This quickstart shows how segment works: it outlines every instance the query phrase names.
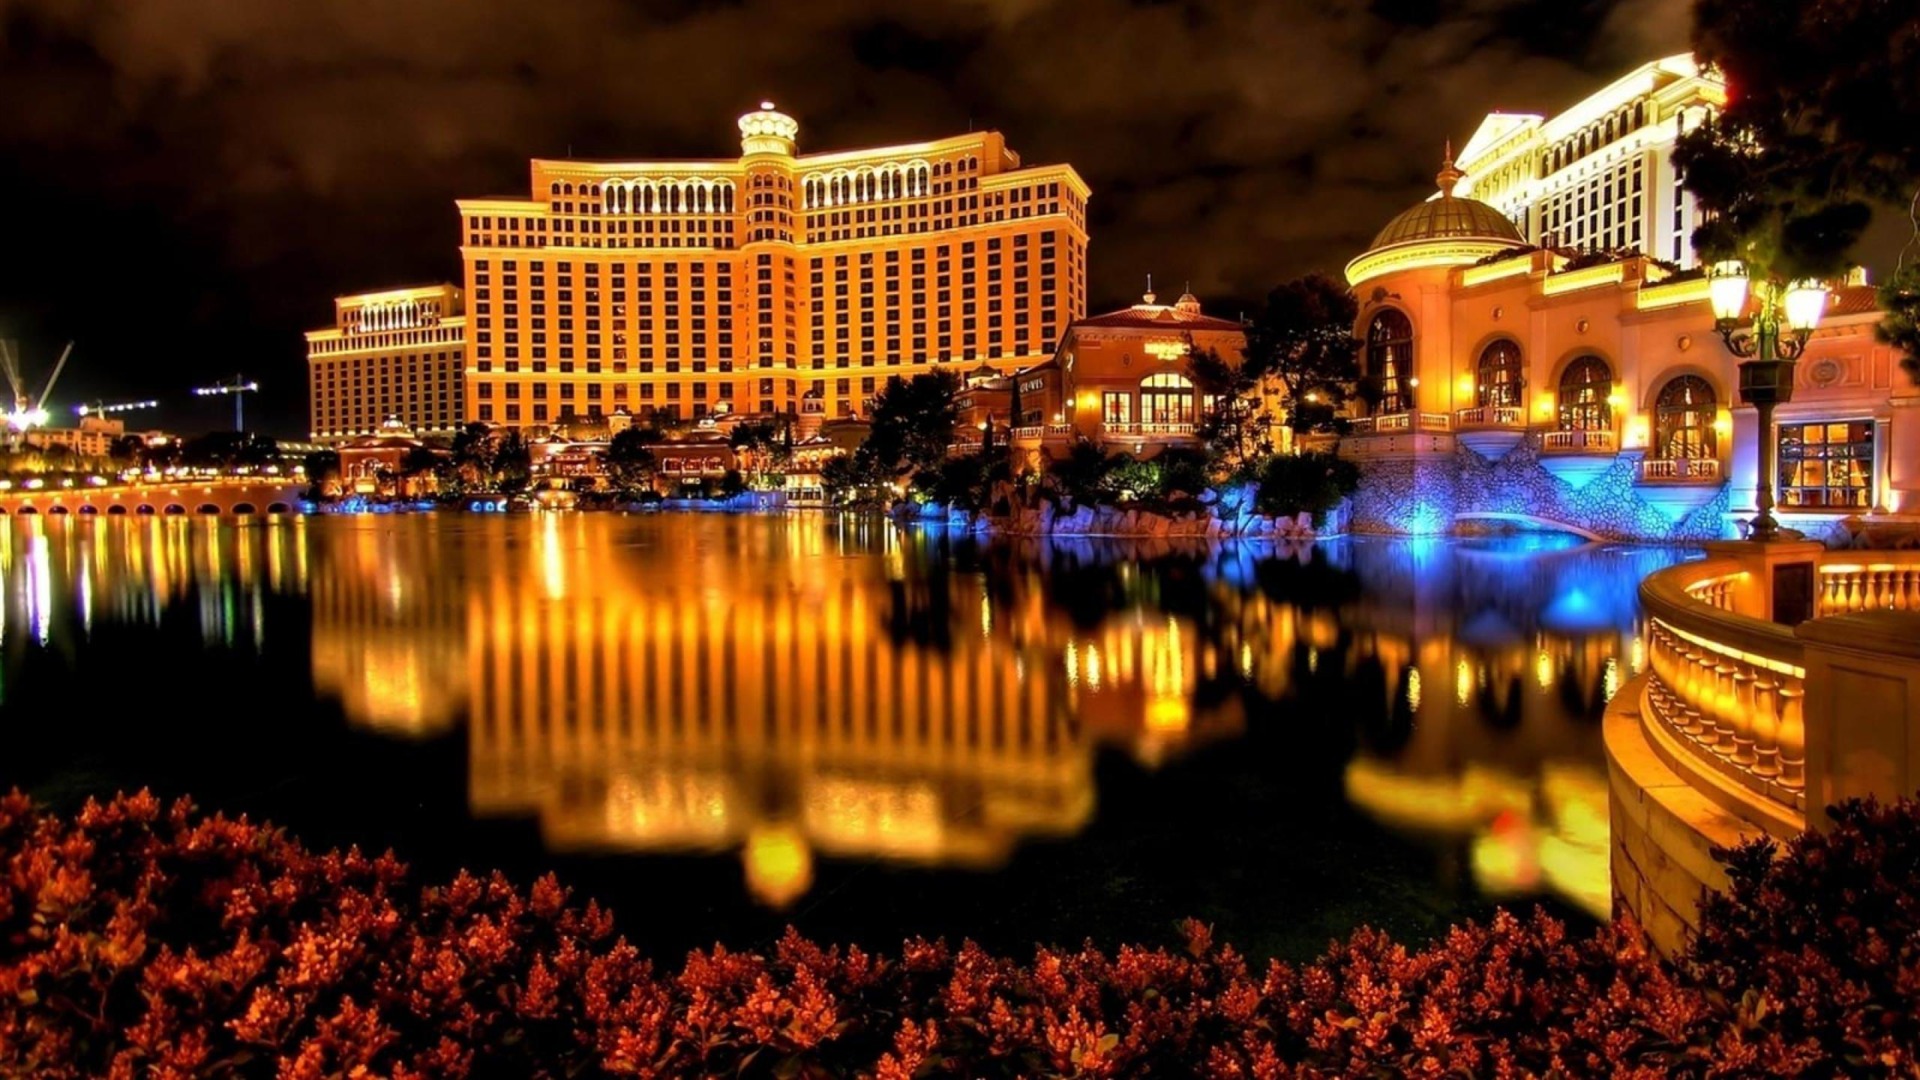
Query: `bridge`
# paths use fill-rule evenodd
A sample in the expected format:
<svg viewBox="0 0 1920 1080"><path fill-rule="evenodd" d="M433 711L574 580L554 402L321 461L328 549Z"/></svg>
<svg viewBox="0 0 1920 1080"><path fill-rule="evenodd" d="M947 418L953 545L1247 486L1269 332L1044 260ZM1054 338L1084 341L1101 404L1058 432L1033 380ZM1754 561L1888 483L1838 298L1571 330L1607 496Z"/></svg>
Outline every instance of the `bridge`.
<svg viewBox="0 0 1920 1080"><path fill-rule="evenodd" d="M95 487L49 488L0 492L0 515L255 515L292 513L299 504L304 485L286 478L250 477L146 482Z"/></svg>

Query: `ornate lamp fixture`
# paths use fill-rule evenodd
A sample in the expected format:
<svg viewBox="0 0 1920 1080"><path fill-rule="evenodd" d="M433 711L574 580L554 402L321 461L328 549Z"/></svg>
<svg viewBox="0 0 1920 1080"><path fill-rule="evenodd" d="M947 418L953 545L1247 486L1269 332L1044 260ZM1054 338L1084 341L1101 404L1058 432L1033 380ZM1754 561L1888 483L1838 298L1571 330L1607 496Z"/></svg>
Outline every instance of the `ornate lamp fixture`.
<svg viewBox="0 0 1920 1080"><path fill-rule="evenodd" d="M1768 279L1753 283L1743 262L1731 261L1715 265L1709 274L1709 297L1718 330L1729 352L1743 361L1739 365L1739 392L1742 401L1755 407L1759 415L1760 460L1756 499L1758 513L1751 523L1750 539L1763 542L1780 539L1780 525L1773 515L1773 491L1777 468L1777 445L1773 424L1774 407L1792 400L1795 365L1826 309L1829 291L1817 281L1803 280L1783 286ZM1750 297L1758 301L1750 319L1746 318Z"/></svg>

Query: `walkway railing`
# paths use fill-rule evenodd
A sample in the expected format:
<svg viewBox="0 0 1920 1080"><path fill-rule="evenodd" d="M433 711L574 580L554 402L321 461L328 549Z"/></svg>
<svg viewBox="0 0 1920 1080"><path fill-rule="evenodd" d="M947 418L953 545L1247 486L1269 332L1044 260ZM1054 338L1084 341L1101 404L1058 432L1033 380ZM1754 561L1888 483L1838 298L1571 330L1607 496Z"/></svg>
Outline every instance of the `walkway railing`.
<svg viewBox="0 0 1920 1080"><path fill-rule="evenodd" d="M1821 563L1818 576L1817 616L1821 617L1867 610L1888 610L1920 612L1920 553L1901 553L1908 561L1877 561L1870 563L1849 562ZM1835 553L1836 558L1845 558L1849 553ZM1895 553L1873 553L1876 557Z"/></svg>
<svg viewBox="0 0 1920 1080"><path fill-rule="evenodd" d="M1719 481L1721 474L1720 461L1715 458L1680 458L1676 459L1644 459L1640 465L1640 478L1644 481L1677 482L1700 482Z"/></svg>
<svg viewBox="0 0 1920 1080"><path fill-rule="evenodd" d="M1110 424L1105 427L1109 434L1123 436L1192 436L1195 431L1195 424L1188 422L1138 422Z"/></svg>
<svg viewBox="0 0 1920 1080"><path fill-rule="evenodd" d="M1516 428L1525 426L1525 414L1522 408L1510 406L1481 406L1456 410L1455 426L1460 429L1489 427Z"/></svg>
<svg viewBox="0 0 1920 1080"><path fill-rule="evenodd" d="M1543 433L1542 440L1543 449L1554 452L1599 451L1612 452L1618 447L1615 433L1609 429L1590 429L1588 430L1550 431Z"/></svg>
<svg viewBox="0 0 1920 1080"><path fill-rule="evenodd" d="M1803 821L1805 813L1805 672L1801 644L1790 628L1730 610L1739 589L1749 584L1741 564L1730 558L1681 564L1651 575L1641 586L1651 677L1646 688L1642 715L1661 737L1655 744L1675 748L1684 759L1670 762L1678 771L1693 773L1706 782L1693 784L1712 798L1718 786L1745 790Z"/></svg>

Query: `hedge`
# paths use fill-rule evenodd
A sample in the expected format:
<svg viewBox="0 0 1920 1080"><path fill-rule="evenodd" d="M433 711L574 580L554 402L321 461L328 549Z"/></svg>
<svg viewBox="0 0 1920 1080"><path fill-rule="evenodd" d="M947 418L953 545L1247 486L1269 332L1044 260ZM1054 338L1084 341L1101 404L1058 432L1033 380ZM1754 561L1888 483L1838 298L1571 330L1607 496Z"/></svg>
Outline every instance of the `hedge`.
<svg viewBox="0 0 1920 1080"><path fill-rule="evenodd" d="M1363 928L1310 964L1256 966L1191 922L1178 948L1038 948L1025 960L990 954L975 946L913 939L891 955L812 944L792 932L765 956L716 947L660 968L615 934L611 914L546 877L523 890L496 873L422 886L392 855L310 851L279 830L135 794L57 816L16 793L0 800L0 1077L591 1077L1367 1077L1912 1075L1916 1069L1916 899L1920 894L1920 808L1848 803L1831 833L1725 854L1733 888L1707 905L1696 951L1673 965L1651 957L1629 923L1576 934L1541 913L1460 926L1423 948Z"/></svg>

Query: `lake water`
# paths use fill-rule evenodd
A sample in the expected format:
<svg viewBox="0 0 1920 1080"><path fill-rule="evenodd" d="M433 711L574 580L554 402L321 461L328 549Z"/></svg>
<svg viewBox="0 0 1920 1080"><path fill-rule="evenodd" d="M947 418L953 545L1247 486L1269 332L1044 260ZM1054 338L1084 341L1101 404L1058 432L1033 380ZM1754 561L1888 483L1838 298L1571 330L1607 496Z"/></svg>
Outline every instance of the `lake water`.
<svg viewBox="0 0 1920 1080"><path fill-rule="evenodd" d="M790 923L819 938L889 945L910 934L965 936L1014 950L1038 941L1166 941L1189 914L1256 954L1306 957L1363 922L1418 940L1499 903L1543 903L1572 918L1606 907L1606 793L1597 719L1606 700L1644 661L1635 626L1637 581L1684 552L1536 537L1480 541L1338 540L1300 549L1002 545L855 517L565 514L330 517L272 520L16 518L0 522L0 778L57 805L138 786L279 822L313 843L389 847L434 876L464 865L527 876L548 870L613 906L626 933L665 955L712 942L759 947Z"/></svg>

